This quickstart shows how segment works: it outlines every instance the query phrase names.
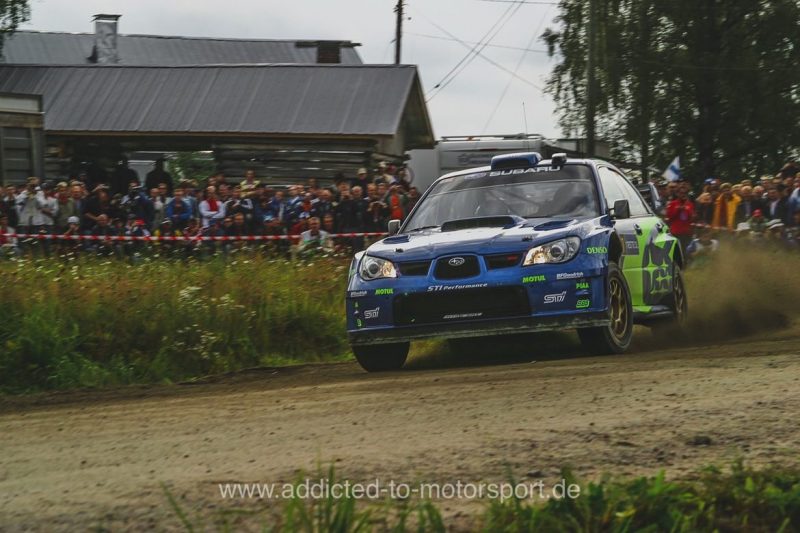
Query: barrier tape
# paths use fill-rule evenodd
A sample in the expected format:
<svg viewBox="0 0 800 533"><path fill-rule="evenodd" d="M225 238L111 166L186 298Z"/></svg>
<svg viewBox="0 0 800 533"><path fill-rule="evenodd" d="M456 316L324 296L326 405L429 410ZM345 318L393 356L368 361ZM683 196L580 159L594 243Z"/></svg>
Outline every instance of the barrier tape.
<svg viewBox="0 0 800 533"><path fill-rule="evenodd" d="M0 237L11 239L65 240L78 241L82 240L97 241L123 241L127 242L136 241L154 242L163 241L195 242L200 241L264 241L287 240L300 240L302 235L255 235L233 236L209 236L205 235L189 236L127 236L71 235L37 234L20 234L0 233ZM355 233L347 233L329 234L328 238L380 237L387 236L386 232L357 232Z"/></svg>

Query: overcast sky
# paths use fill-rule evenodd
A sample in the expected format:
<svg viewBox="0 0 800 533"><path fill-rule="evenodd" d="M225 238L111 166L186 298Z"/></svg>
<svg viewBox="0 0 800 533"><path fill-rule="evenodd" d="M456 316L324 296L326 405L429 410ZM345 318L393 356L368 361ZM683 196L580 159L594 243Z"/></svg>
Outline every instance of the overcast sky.
<svg viewBox="0 0 800 533"><path fill-rule="evenodd" d="M541 91L554 62L545 53L539 36L546 27L554 25L558 6L545 3L516 4L503 0L408 0L403 43L403 63L418 64L436 136L525 132L523 101L527 112L527 132L554 136L560 135L552 99ZM48 31L92 32L91 16L96 13L121 14L120 33L279 39L346 39L362 43L359 52L366 63L392 63L394 56L394 0L180 0L31 0L32 18L23 28ZM478 56L462 62L457 75L440 92L434 88L470 51L452 38L473 42L481 40L487 33L496 35L481 53L491 61Z"/></svg>

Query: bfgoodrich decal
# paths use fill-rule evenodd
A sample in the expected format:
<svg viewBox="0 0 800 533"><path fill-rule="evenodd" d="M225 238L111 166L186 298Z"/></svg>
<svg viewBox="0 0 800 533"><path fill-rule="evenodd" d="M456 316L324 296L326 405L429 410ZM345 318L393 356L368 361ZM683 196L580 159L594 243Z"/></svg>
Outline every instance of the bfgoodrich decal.
<svg viewBox="0 0 800 533"><path fill-rule="evenodd" d="M557 280L570 279L574 279L586 277L585 276L583 272L574 272L572 273L559 273L555 276Z"/></svg>

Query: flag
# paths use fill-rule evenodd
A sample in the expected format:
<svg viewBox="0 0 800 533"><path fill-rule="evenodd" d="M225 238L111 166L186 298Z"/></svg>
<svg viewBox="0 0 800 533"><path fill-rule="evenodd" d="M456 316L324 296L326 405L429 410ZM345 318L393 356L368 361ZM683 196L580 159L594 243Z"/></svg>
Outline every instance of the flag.
<svg viewBox="0 0 800 533"><path fill-rule="evenodd" d="M678 155L672 162L663 174L663 177L669 181L677 181L681 178L680 169L680 161Z"/></svg>

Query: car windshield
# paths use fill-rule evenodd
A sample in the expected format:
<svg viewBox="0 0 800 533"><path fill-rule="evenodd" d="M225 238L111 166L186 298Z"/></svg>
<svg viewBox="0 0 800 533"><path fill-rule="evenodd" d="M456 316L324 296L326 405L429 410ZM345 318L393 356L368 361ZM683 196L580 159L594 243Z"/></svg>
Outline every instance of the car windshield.
<svg viewBox="0 0 800 533"><path fill-rule="evenodd" d="M563 167L552 167L548 166L523 169L488 171L450 177L437 182L406 224L404 231L411 231L424 228L441 226L444 222L477 217L516 215L525 218L578 218L598 216L599 210L596 190L590 167L584 165L567 165Z"/></svg>

